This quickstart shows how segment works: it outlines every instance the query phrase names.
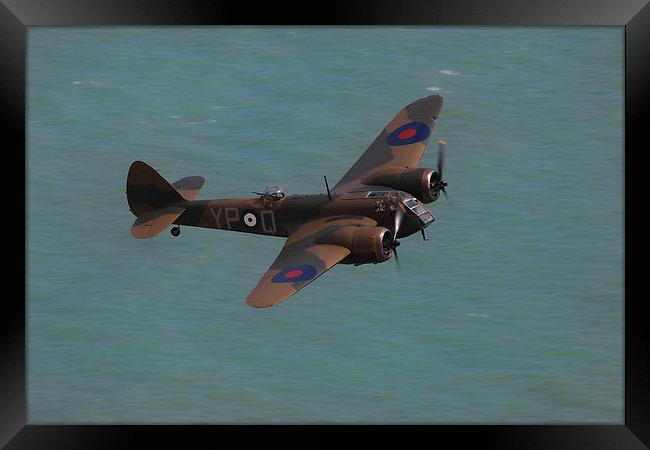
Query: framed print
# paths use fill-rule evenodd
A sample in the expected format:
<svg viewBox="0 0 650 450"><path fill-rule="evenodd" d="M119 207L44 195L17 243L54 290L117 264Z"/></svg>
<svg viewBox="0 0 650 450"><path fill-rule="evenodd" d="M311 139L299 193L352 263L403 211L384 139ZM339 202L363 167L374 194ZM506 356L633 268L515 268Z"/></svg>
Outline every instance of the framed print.
<svg viewBox="0 0 650 450"><path fill-rule="evenodd" d="M23 285L5 299L0 442L10 448L125 446L157 440L215 439L227 432L241 438L284 439L279 433L299 430L333 443L329 430L412 433L501 448L644 448L648 443L648 339L633 259L639 215L636 180L643 165L635 161L647 142L650 7L643 1L608 3L480 2L327 3L310 11L268 4L251 6L220 2L2 1L3 113L11 155L23 164L24 197L11 195L10 209L24 212ZM386 257L379 258L349 233L374 229Z"/></svg>

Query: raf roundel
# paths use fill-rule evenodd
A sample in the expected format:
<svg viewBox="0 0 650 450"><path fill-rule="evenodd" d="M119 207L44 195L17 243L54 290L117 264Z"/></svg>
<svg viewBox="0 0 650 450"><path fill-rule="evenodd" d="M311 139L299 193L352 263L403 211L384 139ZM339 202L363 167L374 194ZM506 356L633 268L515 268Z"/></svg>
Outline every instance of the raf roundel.
<svg viewBox="0 0 650 450"><path fill-rule="evenodd" d="M391 146L401 146L416 143L424 140L428 138L430 133L429 127L425 123L419 122L409 122L399 127L389 134L386 140L387 144Z"/></svg>
<svg viewBox="0 0 650 450"><path fill-rule="evenodd" d="M244 213L243 218L243 222L246 226L251 227L251 228L256 226L258 221L256 216L254 212L249 210Z"/></svg>
<svg viewBox="0 0 650 450"><path fill-rule="evenodd" d="M288 283L300 281L305 281L310 280L316 276L316 270L314 266L310 265L297 265L295 266L288 267L276 274L271 280L274 283Z"/></svg>

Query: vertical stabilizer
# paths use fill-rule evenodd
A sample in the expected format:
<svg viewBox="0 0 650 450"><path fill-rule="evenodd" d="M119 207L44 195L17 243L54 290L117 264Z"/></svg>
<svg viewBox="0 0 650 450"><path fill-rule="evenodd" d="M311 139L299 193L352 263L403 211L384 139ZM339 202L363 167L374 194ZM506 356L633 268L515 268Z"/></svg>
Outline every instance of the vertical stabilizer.
<svg viewBox="0 0 650 450"><path fill-rule="evenodd" d="M174 205L186 199L154 169L142 161L134 161L130 167L127 178L127 198L130 209L136 216L140 216L142 213L149 212Z"/></svg>

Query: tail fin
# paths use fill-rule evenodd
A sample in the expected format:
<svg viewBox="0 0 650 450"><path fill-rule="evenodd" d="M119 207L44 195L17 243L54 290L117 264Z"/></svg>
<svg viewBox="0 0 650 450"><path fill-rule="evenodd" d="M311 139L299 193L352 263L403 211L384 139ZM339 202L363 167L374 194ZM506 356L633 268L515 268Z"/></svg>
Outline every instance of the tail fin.
<svg viewBox="0 0 650 450"><path fill-rule="evenodd" d="M185 199L178 191L151 167L142 161L134 161L130 167L127 179L127 198L130 209L137 217L143 213L174 205L185 200Z"/></svg>
<svg viewBox="0 0 650 450"><path fill-rule="evenodd" d="M176 204L187 199L172 185L165 180L157 171L142 161L134 161L130 167L127 178L127 199L130 209L138 218L132 227L132 235L137 238L146 238L156 236L177 219L185 210ZM179 189L184 186L194 197L203 184L201 177L190 177L179 181L192 180L191 182L179 183Z"/></svg>

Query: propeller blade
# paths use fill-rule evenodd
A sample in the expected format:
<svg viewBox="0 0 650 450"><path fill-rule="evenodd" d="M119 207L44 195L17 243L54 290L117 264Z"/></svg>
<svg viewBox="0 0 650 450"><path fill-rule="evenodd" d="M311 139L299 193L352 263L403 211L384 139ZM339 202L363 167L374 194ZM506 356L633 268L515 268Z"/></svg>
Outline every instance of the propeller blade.
<svg viewBox="0 0 650 450"><path fill-rule="evenodd" d="M436 142L438 142L439 148L437 165L438 173L440 174L440 178L442 179L445 157L447 141L440 139Z"/></svg>
<svg viewBox="0 0 650 450"><path fill-rule="evenodd" d="M400 268L399 259L397 251L397 247L401 243L397 240L397 236L403 219L403 214L402 210L398 208L395 212L394 216L393 233L393 238L391 246L395 259L398 270L399 272Z"/></svg>
<svg viewBox="0 0 650 450"><path fill-rule="evenodd" d="M399 230L402 221L403 215L402 211L399 209L395 212L394 222L393 237L393 244L397 241L397 237Z"/></svg>

